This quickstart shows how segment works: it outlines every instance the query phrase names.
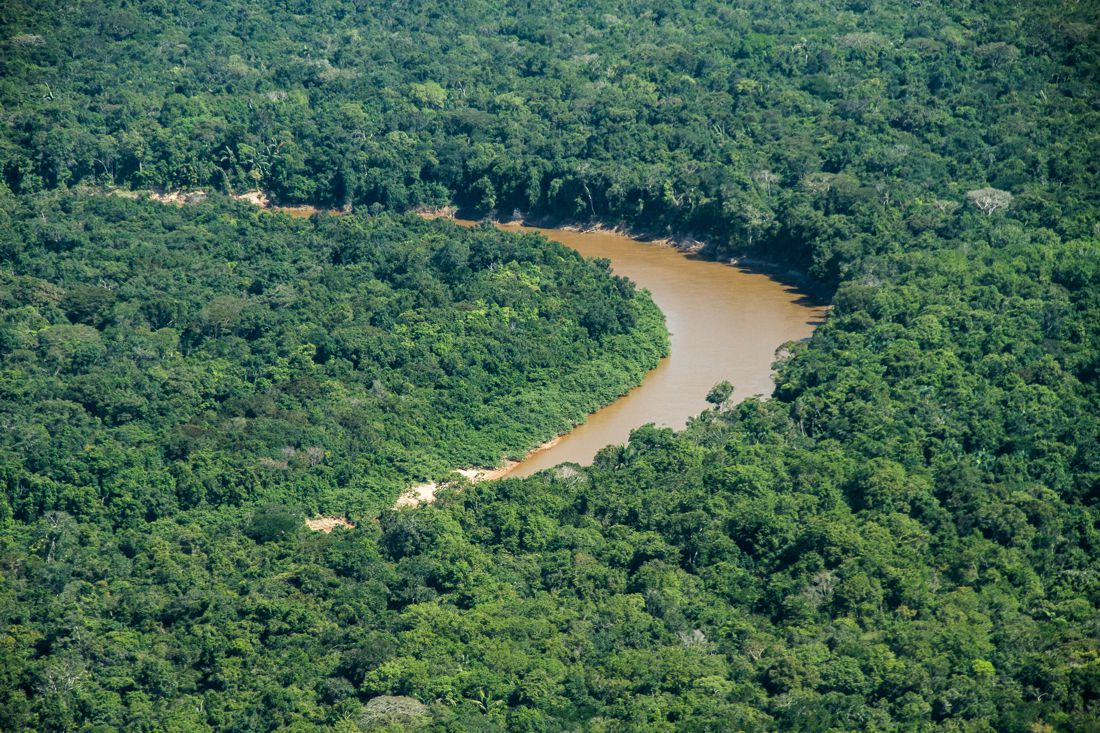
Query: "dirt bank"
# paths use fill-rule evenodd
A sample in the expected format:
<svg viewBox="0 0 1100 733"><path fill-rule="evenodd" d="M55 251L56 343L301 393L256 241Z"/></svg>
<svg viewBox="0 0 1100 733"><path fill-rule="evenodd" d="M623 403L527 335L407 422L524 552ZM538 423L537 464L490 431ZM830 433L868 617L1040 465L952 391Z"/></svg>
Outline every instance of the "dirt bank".
<svg viewBox="0 0 1100 733"><path fill-rule="evenodd" d="M306 518L305 523L309 529L327 534L337 527L354 528L355 524L343 517L333 516L320 516L312 518Z"/></svg>
<svg viewBox="0 0 1100 733"><path fill-rule="evenodd" d="M500 467L494 468L474 468L456 469L452 472L460 476L470 483L477 483L505 478L514 468L523 462L541 452L552 448L560 442L564 436L558 436L528 452L521 461L504 461ZM440 482L429 482L412 486L401 495L394 504L394 509L418 506L422 504L430 504L434 502L439 488L447 485L451 482L445 480Z"/></svg>

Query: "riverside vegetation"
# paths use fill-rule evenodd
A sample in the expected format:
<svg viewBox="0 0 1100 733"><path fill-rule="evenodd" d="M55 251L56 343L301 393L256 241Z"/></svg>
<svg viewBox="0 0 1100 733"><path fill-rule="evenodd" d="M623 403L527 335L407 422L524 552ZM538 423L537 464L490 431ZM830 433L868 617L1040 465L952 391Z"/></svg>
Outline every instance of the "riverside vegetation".
<svg viewBox="0 0 1100 733"><path fill-rule="evenodd" d="M969 1L891 3L875 0L529 3L177 2L4 4L0 61L3 280L0 583L0 721L27 730L510 730L1087 731L1100 729L1100 394L1099 32L1096 3ZM406 479L523 449L635 380L661 346L658 315L624 283L541 239L418 221L393 212L451 203L477 214L515 210L706 238L710 255L744 254L798 268L832 296L828 322L780 357L774 397L706 411L681 432L644 426L593 463L446 492L427 510L379 510ZM95 195L101 186L269 190L278 202L349 208L371 216L294 222L225 200L180 208ZM355 527L320 535L302 526L303 511L352 512ZM531 412L542 389L559 389L552 414Z"/></svg>

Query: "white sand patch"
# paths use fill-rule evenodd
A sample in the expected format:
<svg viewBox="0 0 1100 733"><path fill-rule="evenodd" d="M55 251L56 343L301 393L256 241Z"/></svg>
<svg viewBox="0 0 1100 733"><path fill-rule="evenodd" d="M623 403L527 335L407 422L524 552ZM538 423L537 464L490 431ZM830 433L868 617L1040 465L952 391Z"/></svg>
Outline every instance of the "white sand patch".
<svg viewBox="0 0 1100 733"><path fill-rule="evenodd" d="M233 194L233 198L240 201L244 201L259 207L268 208L270 204L268 196L262 191L257 189L238 194Z"/></svg>
<svg viewBox="0 0 1100 733"><path fill-rule="evenodd" d="M440 487L448 485L448 481L423 483L411 487L398 498L394 505L394 509L419 506L433 503L436 498L436 493ZM472 483L497 480L505 477L523 461L504 461L500 467L494 468L470 468L456 469L452 472ZM553 447L561 440L563 436L559 436L529 451L525 459L535 454Z"/></svg>
<svg viewBox="0 0 1100 733"><path fill-rule="evenodd" d="M408 507L416 507L423 503L428 504L434 502L436 492L439 488L439 484L435 482L430 482L417 485L411 487L397 499L393 508L398 509Z"/></svg>

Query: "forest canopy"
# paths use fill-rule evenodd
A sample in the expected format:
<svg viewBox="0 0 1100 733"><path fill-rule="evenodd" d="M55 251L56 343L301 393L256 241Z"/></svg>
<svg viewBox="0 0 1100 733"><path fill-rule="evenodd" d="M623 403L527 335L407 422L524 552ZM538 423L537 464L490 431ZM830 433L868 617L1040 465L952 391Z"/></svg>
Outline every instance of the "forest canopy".
<svg viewBox="0 0 1100 733"><path fill-rule="evenodd" d="M648 297L595 262L535 235L516 236L485 227L470 229L411 216L293 218L226 201L181 207L109 196L47 196L22 197L0 236L9 269L0 275L0 333L6 420L4 464L10 491L1 513L28 522L53 511L127 528L189 510L269 500L302 505L313 510L377 511L410 482L444 477L455 467L493 465L571 427L591 411L634 386L667 348L662 318Z"/></svg>
<svg viewBox="0 0 1100 733"><path fill-rule="evenodd" d="M0 309L0 721L25 730L850 731L1100 731L1100 19L1096 3L843 0L700 2L248 2L6 2L0 12ZM607 446L592 464L444 491L433 508L387 510L403 483L523 451L634 384L665 348L660 316L643 292L544 239L422 221L407 210L454 205L474 215L601 223L705 240L709 257L745 256L797 269L831 297L830 315L811 340L780 352L773 396L733 404L724 386L683 432L640 425L626 445ZM255 189L280 202L351 211L296 221L230 200ZM199 188L210 201L178 208L125 196ZM301 519L316 510L351 516L354 526L316 534Z"/></svg>
<svg viewBox="0 0 1100 733"><path fill-rule="evenodd" d="M833 284L870 255L929 247L961 235L980 212L967 193L984 190L1010 194L1012 216L1070 239L1091 235L1098 200L1097 9L1094 3L890 3L871 0L710 3L631 2L560 3L436 2L144 3L6 2L1 18L0 103L6 111L0 169L9 188L19 194L80 183L171 189L266 190L280 202L397 210L455 202L479 216L491 210L628 223L656 232L705 235L717 251L752 249L771 259L786 258Z"/></svg>

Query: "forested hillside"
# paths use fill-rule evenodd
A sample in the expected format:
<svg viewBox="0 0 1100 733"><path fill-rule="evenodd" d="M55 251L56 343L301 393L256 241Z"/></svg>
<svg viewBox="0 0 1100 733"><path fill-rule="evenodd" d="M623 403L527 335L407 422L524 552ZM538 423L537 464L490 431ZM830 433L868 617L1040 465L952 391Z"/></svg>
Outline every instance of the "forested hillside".
<svg viewBox="0 0 1100 733"><path fill-rule="evenodd" d="M0 201L0 403L3 499L0 512L0 721L13 730L1006 731L1100 731L1100 7L1088 2L818 0L789 2L136 2L9 2L0 11ZM383 511L404 482L522 450L635 382L662 349L661 322L650 301L594 264L538 238L422 221L401 211L453 203L472 213L590 221L707 239L709 256L748 255L798 268L833 296L830 317L810 341L781 352L774 397L705 412L681 433L645 426L593 464L444 492L433 508ZM222 197L259 187L279 201L351 209L352 216L291 220ZM211 189L211 202L179 208L103 194L109 189ZM300 524L305 512L351 512L357 527L318 535Z"/></svg>

